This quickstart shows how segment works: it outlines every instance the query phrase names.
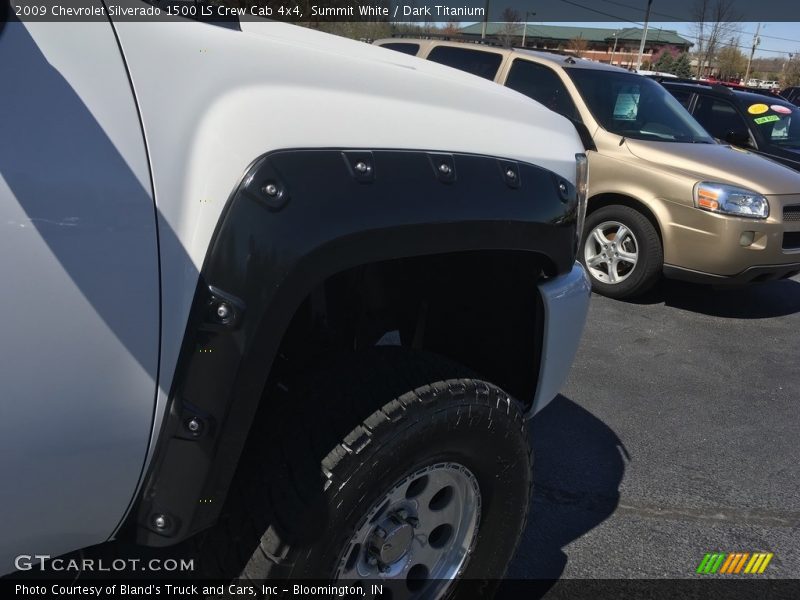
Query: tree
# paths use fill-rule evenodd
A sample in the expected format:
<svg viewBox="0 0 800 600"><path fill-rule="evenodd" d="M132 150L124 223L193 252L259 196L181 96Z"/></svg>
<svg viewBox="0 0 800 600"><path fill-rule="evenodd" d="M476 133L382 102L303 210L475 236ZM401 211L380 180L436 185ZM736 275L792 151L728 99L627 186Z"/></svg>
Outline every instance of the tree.
<svg viewBox="0 0 800 600"><path fill-rule="evenodd" d="M742 77L746 69L747 59L745 55L739 50L738 46L739 38L731 38L729 44L718 52L717 57L717 63L720 79L727 81L729 79Z"/></svg>
<svg viewBox="0 0 800 600"><path fill-rule="evenodd" d="M797 53L794 53L793 59L788 61L786 64L783 76L783 82L786 87L800 85L800 58Z"/></svg>
<svg viewBox="0 0 800 600"><path fill-rule="evenodd" d="M672 55L672 54L668 52L664 52L659 56L653 64L653 70L660 72L669 73L673 73L675 60Z"/></svg>
<svg viewBox="0 0 800 600"><path fill-rule="evenodd" d="M706 68L717 51L721 40L731 36L737 22L741 20L741 15L734 9L734 0L695 0L694 11L695 30L697 41L696 45L698 62L697 69L697 78L702 77Z"/></svg>
<svg viewBox="0 0 800 600"><path fill-rule="evenodd" d="M513 45L514 37L521 37L521 16L519 12L507 6L503 11L501 17L503 23L498 32L498 38L500 42L504 47L509 48Z"/></svg>
<svg viewBox="0 0 800 600"><path fill-rule="evenodd" d="M688 52L682 52L675 61L672 66L672 73L681 78L689 78L692 72L691 61Z"/></svg>
<svg viewBox="0 0 800 600"><path fill-rule="evenodd" d="M662 57L666 54L670 55L672 59L676 59L680 53L680 51L677 47L670 45L664 45L654 52L651 58L652 64L657 64Z"/></svg>
<svg viewBox="0 0 800 600"><path fill-rule="evenodd" d="M458 36L460 32L459 21L449 20L441 30L441 34L448 37L453 37Z"/></svg>
<svg viewBox="0 0 800 600"><path fill-rule="evenodd" d="M578 57L582 57L584 52L588 49L588 41L580 34L569 41L568 48L573 53Z"/></svg>

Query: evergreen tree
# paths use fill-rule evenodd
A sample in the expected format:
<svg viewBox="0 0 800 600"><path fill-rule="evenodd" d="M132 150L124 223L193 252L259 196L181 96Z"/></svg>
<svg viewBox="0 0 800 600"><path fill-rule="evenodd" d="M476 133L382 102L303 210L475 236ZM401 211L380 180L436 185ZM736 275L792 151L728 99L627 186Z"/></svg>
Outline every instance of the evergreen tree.
<svg viewBox="0 0 800 600"><path fill-rule="evenodd" d="M677 76L683 78L690 78L692 71L690 59L688 53L684 52L678 56L678 57L673 63L671 72Z"/></svg>
<svg viewBox="0 0 800 600"><path fill-rule="evenodd" d="M663 52L654 64L652 69L655 71L667 73L673 73L674 62L675 62L671 53L667 52Z"/></svg>

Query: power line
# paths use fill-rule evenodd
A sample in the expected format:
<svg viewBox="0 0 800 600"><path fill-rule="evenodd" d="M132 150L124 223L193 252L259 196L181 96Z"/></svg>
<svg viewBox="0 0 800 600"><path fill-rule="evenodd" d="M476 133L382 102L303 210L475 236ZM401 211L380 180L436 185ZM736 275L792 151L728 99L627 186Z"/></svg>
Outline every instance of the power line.
<svg viewBox="0 0 800 600"><path fill-rule="evenodd" d="M644 12L645 9L613 0L601 0L604 2L626 8L633 10ZM673 15L668 14L655 11L651 11L651 14L669 18L675 21L684 21L684 18L677 17Z"/></svg>
<svg viewBox="0 0 800 600"><path fill-rule="evenodd" d="M644 8L635 6L614 0L600 0L606 3L638 11L644 12ZM676 22L684 22L688 23L692 22L683 17L680 17L665 13L658 12L654 10L652 14L657 15L671 19ZM784 41L795 42L800 44L800 40L764 34L760 34L760 37ZM738 33L752 35L752 32L741 30L734 30Z"/></svg>
<svg viewBox="0 0 800 600"><path fill-rule="evenodd" d="M571 0L561 0L561 2L575 6L582 9L609 17L616 21L633 24L643 28L643 23L631 20L580 4ZM762 52L766 52L780 54L792 54L787 51L762 48L758 48ZM697 41L701 41L702 37L681 33L679 36ZM748 50L750 47L737 44L725 44L725 46ZM627 5L611 0L604 0L602 1L633 8ZM658 31L664 31L664 28L652 28ZM745 32L738 31L740 34Z"/></svg>
<svg viewBox="0 0 800 600"><path fill-rule="evenodd" d="M638 23L618 16L585 6L577 3L570 0L561 0L561 2L575 6L591 12L612 18L613 20L635 24L642 26L642 23Z"/></svg>

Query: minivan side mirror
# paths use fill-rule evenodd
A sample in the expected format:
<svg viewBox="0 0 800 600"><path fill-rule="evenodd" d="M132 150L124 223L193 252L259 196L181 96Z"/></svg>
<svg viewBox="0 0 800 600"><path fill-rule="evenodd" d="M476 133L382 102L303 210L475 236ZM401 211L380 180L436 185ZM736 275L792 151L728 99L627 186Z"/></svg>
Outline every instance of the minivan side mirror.
<svg viewBox="0 0 800 600"><path fill-rule="evenodd" d="M729 131L725 136L725 141L733 145L745 147L750 146L750 136L748 132L744 131Z"/></svg>

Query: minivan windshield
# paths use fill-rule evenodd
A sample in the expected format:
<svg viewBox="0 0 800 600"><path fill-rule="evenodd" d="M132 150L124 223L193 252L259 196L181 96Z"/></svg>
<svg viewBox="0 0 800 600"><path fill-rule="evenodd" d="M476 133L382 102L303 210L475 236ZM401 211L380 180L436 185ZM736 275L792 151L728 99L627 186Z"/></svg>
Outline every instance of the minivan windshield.
<svg viewBox="0 0 800 600"><path fill-rule="evenodd" d="M567 72L575 84L584 101L593 115L604 129L619 135L635 139L669 142L702 143L714 143L712 138L678 101L657 82L637 74L585 68L566 68Z"/></svg>

